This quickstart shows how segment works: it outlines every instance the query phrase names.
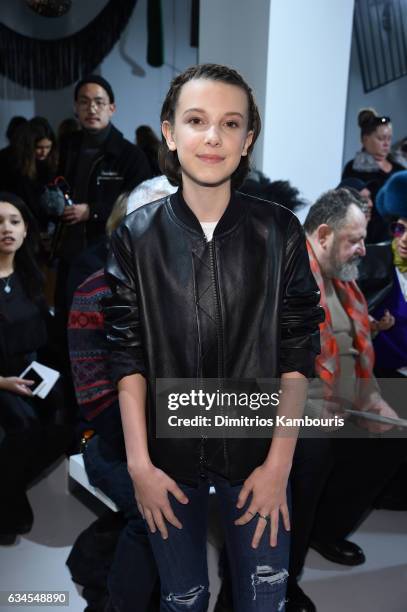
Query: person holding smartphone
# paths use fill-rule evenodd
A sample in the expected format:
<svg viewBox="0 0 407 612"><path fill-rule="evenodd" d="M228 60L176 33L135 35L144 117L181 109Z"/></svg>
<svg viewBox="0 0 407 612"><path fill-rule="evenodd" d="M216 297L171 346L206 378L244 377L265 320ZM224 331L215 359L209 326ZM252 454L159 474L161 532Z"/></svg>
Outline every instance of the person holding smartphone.
<svg viewBox="0 0 407 612"><path fill-rule="evenodd" d="M25 203L13 193L0 192L0 433L0 485L2 491L7 491L7 496L0 509L0 543L14 543L16 535L30 531L34 517L25 491L31 480L39 475L43 469L51 463L71 444L72 434L70 426L55 425L54 416L61 398L55 399L55 391L45 401L35 397L32 390L38 381L32 376L21 377L21 373L37 358L39 351L47 345L47 325L48 309L44 298L42 276L35 261L35 223Z"/></svg>
<svg viewBox="0 0 407 612"><path fill-rule="evenodd" d="M234 69L210 63L192 67L174 78L163 104L161 118L163 139L159 165L172 183L180 186L178 193L146 205L127 217L112 237L106 273L113 297L105 299L104 312L111 348L112 373L118 389L129 471L133 481L138 508L145 520L161 580L161 610L206 611L209 599L206 547L207 509L210 484L214 484L219 501L231 571L235 612L283 610L287 577L290 521L287 487L296 438L280 435L277 427L273 437L236 439L160 438L156 435L155 381L159 378L226 379L280 378L282 386L293 380L299 385L287 398L301 411L305 397L307 376L311 375L319 345L318 325L323 317L318 291L310 270L303 231L297 218L284 207L236 192L249 170L249 157L260 130L260 119L251 88Z"/></svg>

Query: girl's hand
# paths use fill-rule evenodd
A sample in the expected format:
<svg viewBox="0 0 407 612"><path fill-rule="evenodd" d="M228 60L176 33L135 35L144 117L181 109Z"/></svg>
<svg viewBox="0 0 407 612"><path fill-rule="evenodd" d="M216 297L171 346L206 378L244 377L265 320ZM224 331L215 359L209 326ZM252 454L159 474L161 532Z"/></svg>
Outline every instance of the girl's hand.
<svg viewBox="0 0 407 612"><path fill-rule="evenodd" d="M168 532L165 520L179 529L182 529L182 525L175 515L169 502L168 493L172 493L177 500L183 504L187 504L189 500L178 486L176 482L161 470L151 464L131 473L138 508L141 514L146 521L152 533L155 533L158 528L164 540L168 538Z"/></svg>
<svg viewBox="0 0 407 612"><path fill-rule="evenodd" d="M285 529L290 531L290 522L286 494L289 470L269 467L264 464L254 470L245 481L239 496L237 504L237 508L241 508L245 505L250 494L252 494L251 501L247 510L239 519L235 521L235 525L245 525L255 517L258 517L257 525L252 542L252 547L257 548L264 531L270 522L270 546L275 547L277 544L277 539L280 511L282 516Z"/></svg>
<svg viewBox="0 0 407 612"><path fill-rule="evenodd" d="M33 380L24 379L17 377L0 377L0 389L8 391L15 394L26 396L33 396L32 392L29 387L34 384Z"/></svg>

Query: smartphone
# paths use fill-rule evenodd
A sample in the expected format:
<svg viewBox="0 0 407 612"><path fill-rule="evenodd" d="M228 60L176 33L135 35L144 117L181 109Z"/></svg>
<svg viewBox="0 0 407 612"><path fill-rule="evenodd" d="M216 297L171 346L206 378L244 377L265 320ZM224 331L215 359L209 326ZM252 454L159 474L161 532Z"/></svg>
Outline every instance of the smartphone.
<svg viewBox="0 0 407 612"><path fill-rule="evenodd" d="M34 384L29 386L29 389L34 393L43 382L44 380L42 376L32 367L29 368L29 369L25 371L21 377L26 380L30 380L34 381Z"/></svg>

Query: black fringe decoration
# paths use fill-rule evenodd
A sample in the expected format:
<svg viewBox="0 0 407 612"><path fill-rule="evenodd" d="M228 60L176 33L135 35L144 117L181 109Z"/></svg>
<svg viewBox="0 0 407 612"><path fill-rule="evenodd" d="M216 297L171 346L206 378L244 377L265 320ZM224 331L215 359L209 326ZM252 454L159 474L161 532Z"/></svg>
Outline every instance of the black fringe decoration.
<svg viewBox="0 0 407 612"><path fill-rule="evenodd" d="M147 62L154 67L162 67L164 60L163 37L162 14L161 0L148 0L147 11L147 29L148 33L147 52Z"/></svg>
<svg viewBox="0 0 407 612"><path fill-rule="evenodd" d="M3 24L0 24L0 73L19 84L30 89L47 90L52 90L66 87L93 71L114 46L127 24L136 4L137 0L110 0L100 13L88 24L81 30L70 36L54 40L44 40L27 37L12 30Z"/></svg>
<svg viewBox="0 0 407 612"><path fill-rule="evenodd" d="M200 0L192 0L191 13L190 39L190 47L199 47L199 22L200 4Z"/></svg>

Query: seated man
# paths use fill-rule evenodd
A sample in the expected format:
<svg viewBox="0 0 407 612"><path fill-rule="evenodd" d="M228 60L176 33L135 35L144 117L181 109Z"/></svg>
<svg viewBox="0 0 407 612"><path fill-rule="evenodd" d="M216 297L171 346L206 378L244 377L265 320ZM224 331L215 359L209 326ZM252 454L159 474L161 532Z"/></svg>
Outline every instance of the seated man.
<svg viewBox="0 0 407 612"><path fill-rule="evenodd" d="M307 236L311 267L321 292L321 304L325 311L325 321L320 325L321 339L321 353L316 360L316 372L322 384L310 384L311 410L329 416L339 415L346 419L345 409L350 406L363 413L368 412L390 417L398 416L383 399L373 373L374 357L366 302L356 283L359 259L365 255L366 220L360 200L344 188L324 193L309 211L304 226ZM367 437L369 433L382 433L392 426L359 417L354 423L347 421L339 436L330 435L324 439L300 439L292 471L292 497L293 501L292 536L287 612L314 611L316 607L298 586L297 581L302 569L308 544L329 560L346 565L358 565L365 561L364 553L358 546L347 539L372 506L375 499L396 470L406 454L404 440Z"/></svg>

